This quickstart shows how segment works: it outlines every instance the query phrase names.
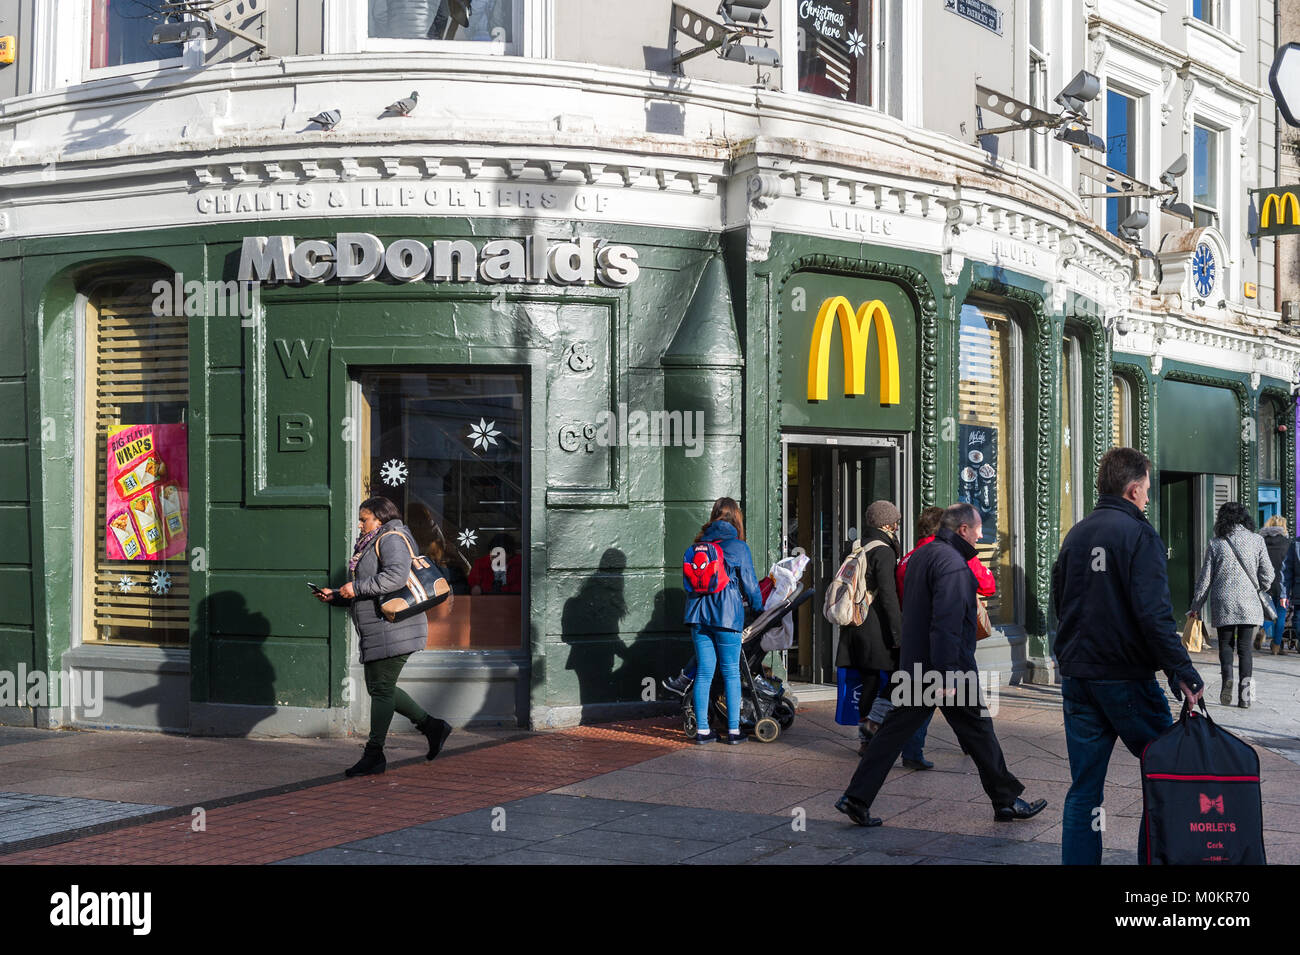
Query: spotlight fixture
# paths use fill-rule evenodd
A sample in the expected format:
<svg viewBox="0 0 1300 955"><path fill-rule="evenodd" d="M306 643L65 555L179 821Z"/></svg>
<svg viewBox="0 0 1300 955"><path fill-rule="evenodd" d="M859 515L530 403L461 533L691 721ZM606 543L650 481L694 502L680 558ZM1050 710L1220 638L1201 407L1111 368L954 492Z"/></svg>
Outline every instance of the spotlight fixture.
<svg viewBox="0 0 1300 955"><path fill-rule="evenodd" d="M1160 182L1164 189L1152 186L1084 156L1078 156L1080 175L1106 187L1104 191L1079 194L1081 198L1162 198L1160 209L1164 212L1189 220L1193 218L1192 210L1188 205L1177 201L1179 190L1175 180L1187 171L1187 157L1184 153L1161 174Z"/></svg>
<svg viewBox="0 0 1300 955"><path fill-rule="evenodd" d="M977 142L985 137L1023 130L1055 130L1056 138L1075 147L1105 152L1105 141L1088 130L1090 122L1085 113L1086 104L1096 98L1100 89L1100 80L1088 71L1080 71L1055 98L1055 102L1063 108L1063 113L1056 114L978 84L976 88ZM1009 125L990 129L984 128L984 110L992 112L1012 120Z"/></svg>
<svg viewBox="0 0 1300 955"><path fill-rule="evenodd" d="M1148 225L1149 219L1148 213L1143 210L1135 210L1126 217L1118 226L1118 234L1125 239L1136 244L1140 241L1140 231Z"/></svg>
<svg viewBox="0 0 1300 955"><path fill-rule="evenodd" d="M779 53L768 46L768 40L774 35L763 13L772 0L723 0L717 12L721 22L703 16L677 3L672 4L670 29L669 50L674 68L679 68L684 61L714 50L718 51L719 58L761 66L779 67L781 63ZM702 45L684 53L677 53L677 35L680 31ZM745 44L744 40L757 40L758 44Z"/></svg>
<svg viewBox="0 0 1300 955"><path fill-rule="evenodd" d="M203 22L198 20L183 20L175 22L163 22L154 28L149 43L153 45L174 44L215 38L215 32Z"/></svg>
<svg viewBox="0 0 1300 955"><path fill-rule="evenodd" d="M243 18L251 15L243 13L243 3L232 10L221 10L235 0L163 0L160 9L165 21L155 28L150 44L174 43L200 39L214 39L218 29L244 40L253 45L252 59L257 59L267 55L268 47L265 39L248 32L234 25L235 16ZM264 25L267 12L263 9L252 15L261 16ZM179 18L179 22L174 22L171 18Z"/></svg>

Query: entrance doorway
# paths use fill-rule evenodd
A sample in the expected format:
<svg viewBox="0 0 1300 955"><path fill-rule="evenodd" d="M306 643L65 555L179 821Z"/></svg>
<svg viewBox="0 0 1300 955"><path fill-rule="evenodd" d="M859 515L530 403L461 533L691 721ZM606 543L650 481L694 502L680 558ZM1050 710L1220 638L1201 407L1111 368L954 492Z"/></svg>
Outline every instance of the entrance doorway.
<svg viewBox="0 0 1300 955"><path fill-rule="evenodd" d="M1196 474L1161 473L1159 478L1160 508L1160 534L1167 548L1169 587L1175 619L1181 624L1183 615L1190 606L1194 582L1193 576L1198 569L1195 562L1196 500Z"/></svg>
<svg viewBox="0 0 1300 955"><path fill-rule="evenodd" d="M854 540L863 534L866 508L875 500L886 499L898 505L903 517L900 540L910 540L911 507L906 435L886 434L825 435L783 434L783 557L804 553L811 559L803 583L814 588L814 599L799 610L795 623L795 644L788 654L787 667L791 680L828 685L836 681L835 661L840 628L827 621L821 613L827 587Z"/></svg>

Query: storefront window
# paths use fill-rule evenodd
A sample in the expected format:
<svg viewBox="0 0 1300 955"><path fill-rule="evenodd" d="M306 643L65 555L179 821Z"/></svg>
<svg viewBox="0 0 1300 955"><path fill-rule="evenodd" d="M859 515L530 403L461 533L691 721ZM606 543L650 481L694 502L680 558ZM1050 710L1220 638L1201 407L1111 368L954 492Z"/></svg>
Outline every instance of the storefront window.
<svg viewBox="0 0 1300 955"><path fill-rule="evenodd" d="M91 0L91 45L90 68L99 68L179 58L184 54L182 44L166 44L154 45L149 42L155 28L162 22L157 3L144 0Z"/></svg>
<svg viewBox="0 0 1300 955"><path fill-rule="evenodd" d="M1278 407L1273 401L1266 399L1260 402L1258 425L1258 469L1260 481L1277 482L1281 480L1281 463L1283 455L1282 435L1278 431L1280 416Z"/></svg>
<svg viewBox="0 0 1300 955"><path fill-rule="evenodd" d="M370 38L409 40L434 40L510 44L514 39L514 9L516 0L405 0L369 0L369 34Z"/></svg>
<svg viewBox="0 0 1300 955"><path fill-rule="evenodd" d="M1113 447L1133 447L1131 387L1128 381L1121 375L1114 375L1112 379L1112 427L1111 442Z"/></svg>
<svg viewBox="0 0 1300 955"><path fill-rule="evenodd" d="M154 315L152 280L105 282L89 294L86 310L86 353L84 474L86 522L83 541L83 586L87 643L188 646L189 614L187 535L189 526L187 425L189 348L187 319Z"/></svg>
<svg viewBox="0 0 1300 955"><path fill-rule="evenodd" d="M961 314L959 376L959 424L958 499L974 504L983 519L983 533L977 550L981 559L994 575L998 593L987 603L993 622L1005 624L1017 623L1016 561L1015 548L1020 531L1015 522L1013 488L1018 467L1014 451L1013 383L1017 380L1014 363L1017 328L1006 313L978 305L965 304Z"/></svg>
<svg viewBox="0 0 1300 955"><path fill-rule="evenodd" d="M804 0L797 7L798 65L799 90L863 105L871 105L871 0Z"/></svg>
<svg viewBox="0 0 1300 955"><path fill-rule="evenodd" d="M429 615L429 649L513 649L522 646L522 601L527 589L523 462L527 446L522 374L375 369L360 374L361 426L360 499L379 495L393 500L421 550L433 560L451 584L455 599Z"/></svg>

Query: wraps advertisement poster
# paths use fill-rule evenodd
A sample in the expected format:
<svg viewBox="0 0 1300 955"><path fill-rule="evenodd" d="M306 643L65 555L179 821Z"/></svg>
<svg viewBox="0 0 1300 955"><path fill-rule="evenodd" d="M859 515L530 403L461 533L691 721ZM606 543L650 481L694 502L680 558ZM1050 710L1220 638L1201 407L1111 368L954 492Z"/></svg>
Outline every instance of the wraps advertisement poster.
<svg viewBox="0 0 1300 955"><path fill-rule="evenodd" d="M993 543L997 537L997 430L994 426L959 425L959 501L972 504L980 512L983 527L980 544Z"/></svg>
<svg viewBox="0 0 1300 955"><path fill-rule="evenodd" d="M185 424L117 426L110 428L107 438L106 539L106 557L111 560L154 561L168 559L185 553L187 522L187 437Z"/></svg>

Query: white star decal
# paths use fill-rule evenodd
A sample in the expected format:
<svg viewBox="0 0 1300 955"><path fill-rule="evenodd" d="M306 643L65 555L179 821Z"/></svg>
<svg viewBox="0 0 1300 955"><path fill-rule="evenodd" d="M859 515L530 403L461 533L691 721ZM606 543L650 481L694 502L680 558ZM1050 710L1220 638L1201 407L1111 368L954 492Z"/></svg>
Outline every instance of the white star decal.
<svg viewBox="0 0 1300 955"><path fill-rule="evenodd" d="M474 448L480 448L484 449L497 444L496 438L502 433L495 429L495 421L488 423L482 417L477 425L471 424L468 435Z"/></svg>

